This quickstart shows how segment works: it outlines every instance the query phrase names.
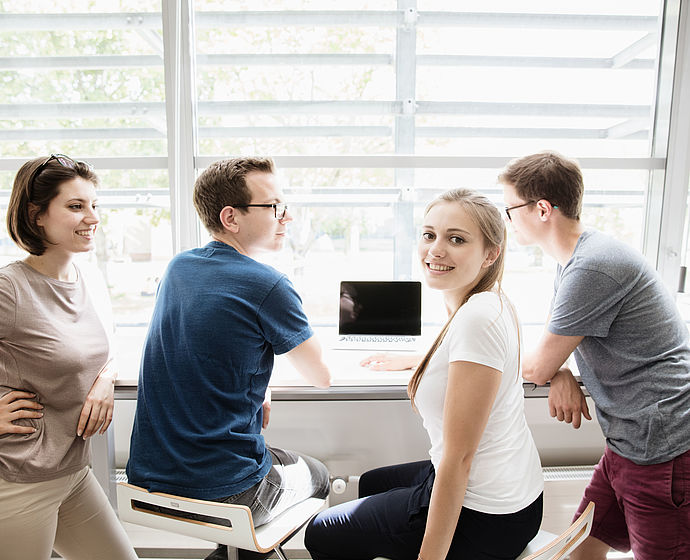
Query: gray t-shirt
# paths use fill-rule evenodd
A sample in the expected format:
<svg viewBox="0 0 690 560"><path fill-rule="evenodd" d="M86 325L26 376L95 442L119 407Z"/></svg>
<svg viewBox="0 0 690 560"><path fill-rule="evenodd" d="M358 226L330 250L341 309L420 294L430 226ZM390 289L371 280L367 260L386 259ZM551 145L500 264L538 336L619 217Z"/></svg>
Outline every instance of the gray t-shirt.
<svg viewBox="0 0 690 560"><path fill-rule="evenodd" d="M549 330L552 334L585 337L574 353L582 380L595 402L598 419L610 448L621 456L641 465L665 462L690 449L690 351L688 330L680 315L673 299L657 274L639 253L627 245L597 231L586 231L580 236L573 255L564 267L558 267Z"/></svg>

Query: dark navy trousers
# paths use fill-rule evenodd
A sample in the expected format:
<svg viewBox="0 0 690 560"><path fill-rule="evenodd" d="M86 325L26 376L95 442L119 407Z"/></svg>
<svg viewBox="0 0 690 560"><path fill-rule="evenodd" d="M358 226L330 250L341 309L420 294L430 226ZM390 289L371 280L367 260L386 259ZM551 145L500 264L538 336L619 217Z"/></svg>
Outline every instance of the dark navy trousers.
<svg viewBox="0 0 690 560"><path fill-rule="evenodd" d="M359 499L332 507L316 516L308 525L305 536L305 545L314 560L370 560L380 555L395 560L416 560L425 530L427 513L435 474L431 461L421 461L372 470L361 476L359 486ZM463 507L447 559L458 560L514 560L537 533L542 519L543 499L541 495L531 505L513 514L486 514Z"/></svg>

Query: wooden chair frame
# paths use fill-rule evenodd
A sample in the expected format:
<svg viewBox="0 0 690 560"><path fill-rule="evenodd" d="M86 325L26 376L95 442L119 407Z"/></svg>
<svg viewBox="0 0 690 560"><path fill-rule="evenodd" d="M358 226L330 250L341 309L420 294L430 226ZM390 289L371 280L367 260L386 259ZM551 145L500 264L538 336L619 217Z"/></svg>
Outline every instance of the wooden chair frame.
<svg viewBox="0 0 690 560"><path fill-rule="evenodd" d="M578 546L590 533L593 521L595 505L594 502L590 502L581 515L561 535L555 535L541 530L538 535L531 541L527 548L516 560L559 560ZM546 542L545 546L540 546ZM550 543L547 539L551 538Z"/></svg>

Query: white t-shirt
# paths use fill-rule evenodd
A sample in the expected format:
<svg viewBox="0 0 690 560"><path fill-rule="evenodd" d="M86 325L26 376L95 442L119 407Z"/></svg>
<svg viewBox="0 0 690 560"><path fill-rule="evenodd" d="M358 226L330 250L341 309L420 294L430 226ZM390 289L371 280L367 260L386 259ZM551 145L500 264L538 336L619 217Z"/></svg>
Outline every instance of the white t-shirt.
<svg viewBox="0 0 690 560"><path fill-rule="evenodd" d="M415 401L431 441L430 457L434 467L438 470L444 449L443 412L450 362L466 361L484 365L502 372L501 383L487 423L472 463L463 506L480 512L496 514L514 513L531 504L543 490L543 479L539 456L524 415L524 397L522 379L519 375L519 347L517 327L508 302L493 292L484 292L473 296L457 312L442 343L432 357L418 387Z"/></svg>

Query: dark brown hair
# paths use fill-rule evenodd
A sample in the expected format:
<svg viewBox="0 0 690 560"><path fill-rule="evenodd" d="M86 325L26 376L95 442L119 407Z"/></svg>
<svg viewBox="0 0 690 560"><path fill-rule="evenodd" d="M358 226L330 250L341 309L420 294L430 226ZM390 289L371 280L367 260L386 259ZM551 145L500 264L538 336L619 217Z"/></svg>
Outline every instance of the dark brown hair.
<svg viewBox="0 0 690 560"><path fill-rule="evenodd" d="M495 261L486 270L477 283L470 291L459 307L451 315L429 350L417 367L408 384L408 394L413 406L416 393L420 382L432 357L442 342L457 311L475 294L496 289L500 296L502 293L501 284L503 276L507 233L502 214L494 204L486 197L474 191L467 189L456 189L445 192L431 202L425 210L425 215L435 206L440 203L456 203L462 206L479 228L482 234L485 248L499 248L499 253ZM508 302L516 322L517 324L517 315L512 305Z"/></svg>
<svg viewBox="0 0 690 560"><path fill-rule="evenodd" d="M78 177L90 182L97 188L99 182L97 176L91 167L85 162L69 160L73 166L64 166L51 155L51 159L44 157L32 159L21 166L15 178L8 206L6 218L7 230L14 242L21 248L34 255L42 255L46 249L46 239L42 228L36 224L37 217L46 211L50 203L59 193L60 185Z"/></svg>
<svg viewBox="0 0 690 560"><path fill-rule="evenodd" d="M197 179L194 186L193 203L201 221L210 233L222 231L223 227L220 221L220 212L224 207L248 204L251 202L251 194L246 183L246 176L253 172L274 173L274 162L269 158L242 157L218 161L210 165ZM246 208L239 211L246 212Z"/></svg>
<svg viewBox="0 0 690 560"><path fill-rule="evenodd" d="M558 207L565 217L576 220L580 219L584 189L582 174L577 162L552 151L547 151L512 160L498 178L499 182L514 186L518 196L526 202L532 201L545 200Z"/></svg>

